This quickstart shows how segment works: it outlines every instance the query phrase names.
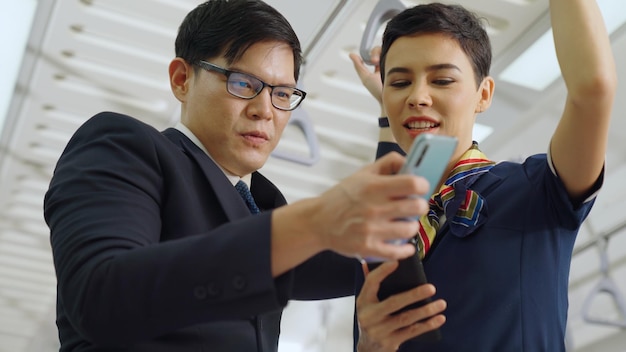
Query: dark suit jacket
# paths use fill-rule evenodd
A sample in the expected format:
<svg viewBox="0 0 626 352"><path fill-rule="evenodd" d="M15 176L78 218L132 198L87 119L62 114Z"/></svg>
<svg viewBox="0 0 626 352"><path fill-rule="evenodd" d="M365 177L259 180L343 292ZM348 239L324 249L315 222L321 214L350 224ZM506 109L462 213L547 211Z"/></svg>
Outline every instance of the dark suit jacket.
<svg viewBox="0 0 626 352"><path fill-rule="evenodd" d="M88 120L72 137L58 163L44 202L44 214L51 231L51 241L58 283L57 322L63 351L276 351L281 313L289 299L321 299L353 294L355 261L327 252L322 253L295 269L275 279L271 276L270 259L271 209L285 204L285 199L273 184L256 171L253 175L251 191L263 213L252 216L231 183L209 157L178 130L170 129L160 132L136 119L113 113L101 113Z"/></svg>

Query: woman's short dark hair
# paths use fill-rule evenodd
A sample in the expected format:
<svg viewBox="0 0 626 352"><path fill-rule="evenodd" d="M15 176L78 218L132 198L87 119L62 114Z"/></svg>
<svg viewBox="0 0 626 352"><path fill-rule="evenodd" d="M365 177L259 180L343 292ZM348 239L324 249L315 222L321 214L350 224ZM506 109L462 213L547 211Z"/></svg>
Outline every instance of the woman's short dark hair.
<svg viewBox="0 0 626 352"><path fill-rule="evenodd" d="M387 25L383 35L382 49L380 62L381 68L381 76L384 82L385 59L389 49L393 42L400 37L424 34L444 34L458 41L461 48L469 58L472 64L477 84L478 86L485 77L489 75L492 57L492 50L488 35L480 19L473 13L458 5L447 5L439 3L429 3L431 4L418 5L407 9L392 18Z"/></svg>
<svg viewBox="0 0 626 352"><path fill-rule="evenodd" d="M303 57L299 40L292 27L282 14L272 7L261 0L210 0L198 6L187 15L180 26L175 43L175 56L185 59L189 64L194 64L200 60L217 57L223 55L229 65L239 60L248 48L256 43L270 41L277 41L286 43L292 48L294 57L294 78L298 80Z"/></svg>

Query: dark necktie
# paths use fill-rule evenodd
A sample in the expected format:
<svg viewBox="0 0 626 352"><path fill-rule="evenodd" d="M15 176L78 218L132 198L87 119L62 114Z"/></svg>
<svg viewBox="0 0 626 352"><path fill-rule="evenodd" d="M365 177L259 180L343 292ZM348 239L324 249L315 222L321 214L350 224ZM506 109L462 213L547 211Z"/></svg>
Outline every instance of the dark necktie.
<svg viewBox="0 0 626 352"><path fill-rule="evenodd" d="M249 209L252 214L256 214L260 212L260 211L254 200L250 191L248 187L244 182L240 180L235 186L236 189L239 193L245 202Z"/></svg>

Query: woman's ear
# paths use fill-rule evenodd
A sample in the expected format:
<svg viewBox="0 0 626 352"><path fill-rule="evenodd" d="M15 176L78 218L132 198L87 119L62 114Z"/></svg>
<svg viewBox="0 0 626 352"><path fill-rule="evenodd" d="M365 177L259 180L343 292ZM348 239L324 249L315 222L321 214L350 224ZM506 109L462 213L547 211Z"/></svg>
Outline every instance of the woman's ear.
<svg viewBox="0 0 626 352"><path fill-rule="evenodd" d="M478 92L480 94L480 98L476 107L475 113L481 113L485 111L489 108L491 104L495 86L495 81L490 75L484 78L479 87Z"/></svg>
<svg viewBox="0 0 626 352"><path fill-rule="evenodd" d="M189 90L190 81L193 76L192 71L193 69L183 58L177 57L172 60L169 66L169 73L170 83L171 89L175 97L181 102L185 102L187 94Z"/></svg>

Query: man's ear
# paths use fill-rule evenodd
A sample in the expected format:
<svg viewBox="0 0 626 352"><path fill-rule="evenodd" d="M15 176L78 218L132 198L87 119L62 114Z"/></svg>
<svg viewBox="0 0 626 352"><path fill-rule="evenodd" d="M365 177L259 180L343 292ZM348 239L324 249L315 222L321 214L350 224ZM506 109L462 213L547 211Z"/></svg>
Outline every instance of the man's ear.
<svg viewBox="0 0 626 352"><path fill-rule="evenodd" d="M480 113L485 111L489 108L491 104L495 86L495 80L490 76L486 76L483 80L480 85L478 90L480 94L480 99L477 104L475 112Z"/></svg>
<svg viewBox="0 0 626 352"><path fill-rule="evenodd" d="M169 65L169 73L170 83L171 89L175 97L181 102L186 102L186 96L189 90L189 85L191 84L191 80L193 76L193 72L191 72L193 69L185 60L179 57L174 58Z"/></svg>

